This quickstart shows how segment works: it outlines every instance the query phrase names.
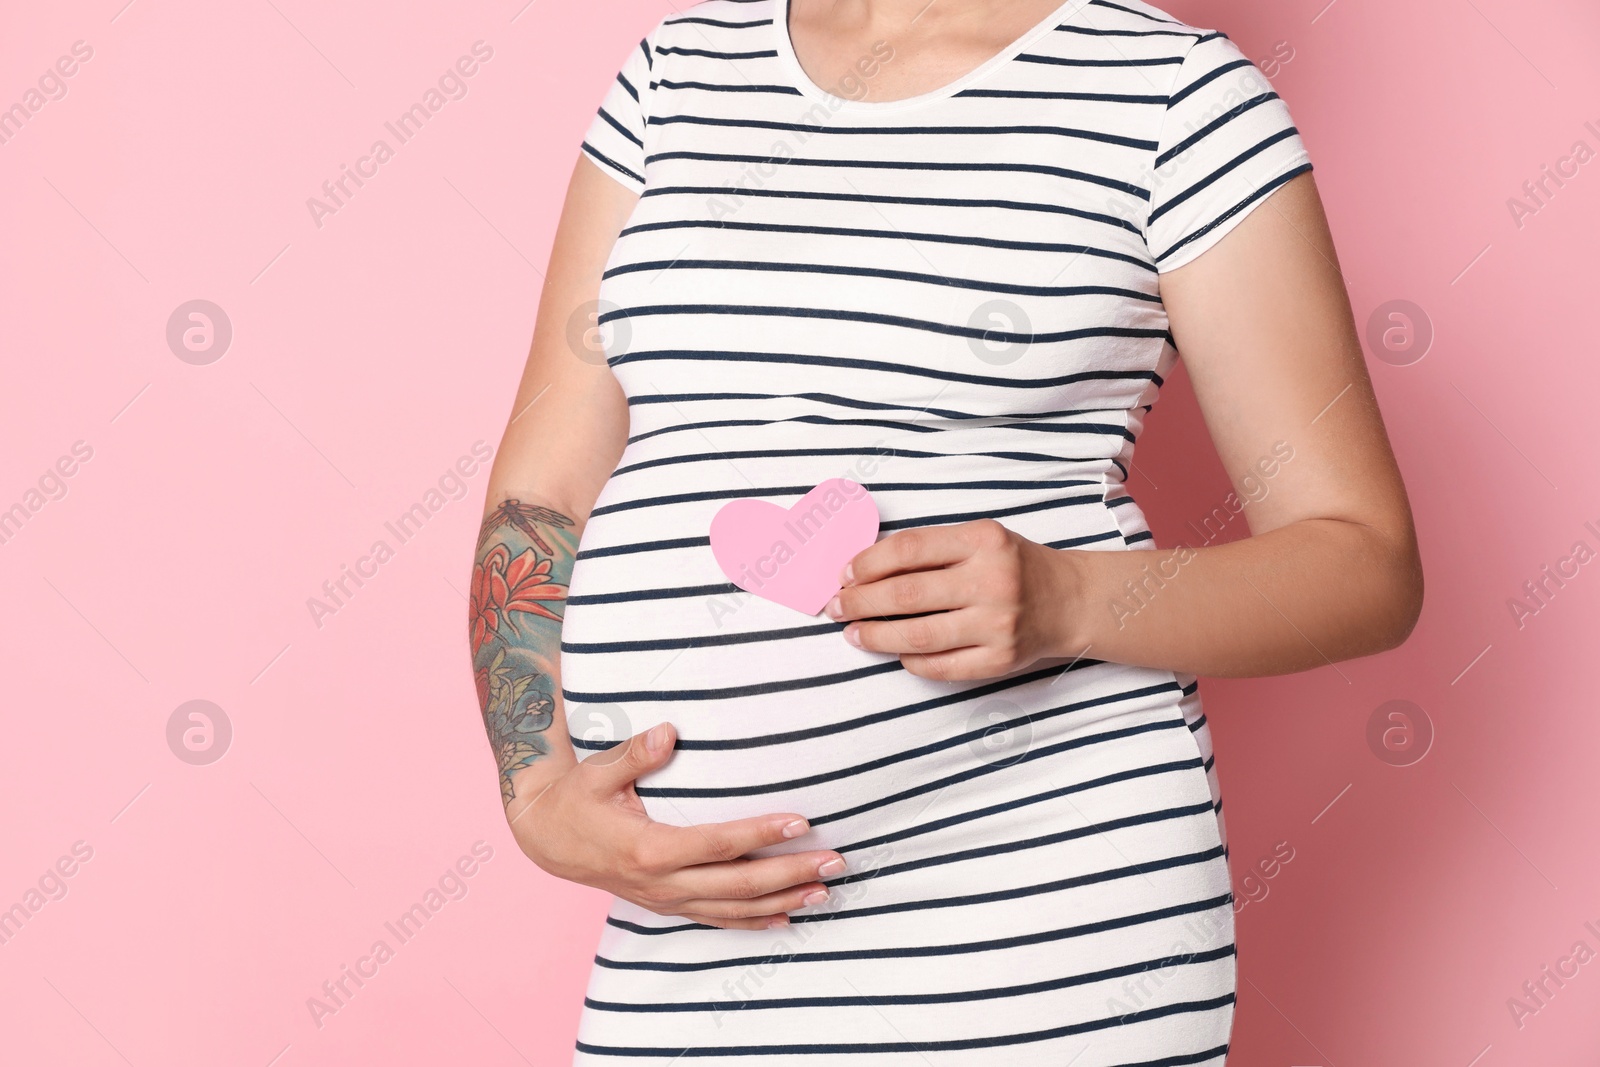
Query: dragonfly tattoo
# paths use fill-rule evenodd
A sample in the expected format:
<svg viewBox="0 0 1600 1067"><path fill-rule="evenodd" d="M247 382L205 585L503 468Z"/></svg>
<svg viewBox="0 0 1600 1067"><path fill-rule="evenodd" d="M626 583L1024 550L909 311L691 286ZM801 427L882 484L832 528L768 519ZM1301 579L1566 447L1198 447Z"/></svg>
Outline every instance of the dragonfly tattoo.
<svg viewBox="0 0 1600 1067"><path fill-rule="evenodd" d="M539 523L559 527L569 527L573 525L572 519L558 512L537 505L525 504L516 499L506 499L485 518L477 547L481 549L493 533L500 528L509 525L523 534L541 551L549 555L555 551L543 537L538 528Z"/></svg>

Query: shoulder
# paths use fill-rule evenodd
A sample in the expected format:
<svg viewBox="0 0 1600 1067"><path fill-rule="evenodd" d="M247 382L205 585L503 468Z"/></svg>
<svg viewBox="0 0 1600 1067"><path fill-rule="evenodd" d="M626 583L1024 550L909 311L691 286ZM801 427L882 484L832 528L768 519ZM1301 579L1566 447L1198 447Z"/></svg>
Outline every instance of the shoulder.
<svg viewBox="0 0 1600 1067"><path fill-rule="evenodd" d="M1189 23L1144 0L1083 0L1064 11L1056 31L1039 42L1038 49L1054 56L1046 62L1075 66L1110 81L1128 81L1131 75L1139 88L1120 90L1138 96L1141 102L1176 104L1187 93L1211 94L1206 85L1235 70L1243 77L1252 77L1256 66L1221 29Z"/></svg>
<svg viewBox="0 0 1600 1067"><path fill-rule="evenodd" d="M662 80L694 80L706 78L713 80L719 67L729 61L778 55L773 49L771 30L777 5L776 0L704 0L668 13L652 25L639 45L649 70L650 87Z"/></svg>
<svg viewBox="0 0 1600 1067"><path fill-rule="evenodd" d="M724 47L753 32L772 25L777 7L776 0L703 0L697 3L672 12L662 17L646 36L658 49L685 48L706 50Z"/></svg>
<svg viewBox="0 0 1600 1067"><path fill-rule="evenodd" d="M1118 35L1129 35L1141 41L1141 48L1149 49L1148 36L1155 35L1165 43L1159 47L1168 78L1164 85L1165 108L1169 118L1176 114L1192 126L1198 121L1235 113L1242 106L1281 102L1270 81L1270 74L1294 55L1287 42L1279 40L1259 63L1248 56L1222 29L1188 23L1143 0L1086 0L1082 11L1089 13L1095 29L1114 42Z"/></svg>
<svg viewBox="0 0 1600 1067"><path fill-rule="evenodd" d="M1086 32L1099 34L1108 38L1138 39L1154 48L1164 44L1172 51L1181 55L1200 39L1217 32L1212 28L1187 23L1163 9L1142 0L1087 0L1075 10L1076 21Z"/></svg>
<svg viewBox="0 0 1600 1067"><path fill-rule="evenodd" d="M1178 90L1225 68L1229 70L1255 66L1223 29L1184 22L1161 7L1139 0L1085 0L1069 23L1081 34L1101 38L1105 46L1160 61L1172 71L1172 89Z"/></svg>

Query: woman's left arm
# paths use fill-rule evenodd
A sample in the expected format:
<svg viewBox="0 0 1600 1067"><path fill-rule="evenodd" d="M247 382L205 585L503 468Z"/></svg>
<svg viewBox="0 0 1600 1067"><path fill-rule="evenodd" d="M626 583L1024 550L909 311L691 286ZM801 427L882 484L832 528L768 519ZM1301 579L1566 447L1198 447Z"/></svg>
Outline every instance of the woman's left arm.
<svg viewBox="0 0 1600 1067"><path fill-rule="evenodd" d="M845 638L870 650L896 653L913 674L950 680L996 677L1043 658L1084 657L1214 676L1251 676L1294 672L1393 648L1406 639L1420 612L1424 585L1409 505L1378 409L1329 230L1311 173L1285 183L1209 250L1162 277L1162 299L1207 425L1239 499L1252 536L1218 546L1132 551L1053 550L1023 539L992 520L898 531L858 554L828 614L851 623Z"/></svg>

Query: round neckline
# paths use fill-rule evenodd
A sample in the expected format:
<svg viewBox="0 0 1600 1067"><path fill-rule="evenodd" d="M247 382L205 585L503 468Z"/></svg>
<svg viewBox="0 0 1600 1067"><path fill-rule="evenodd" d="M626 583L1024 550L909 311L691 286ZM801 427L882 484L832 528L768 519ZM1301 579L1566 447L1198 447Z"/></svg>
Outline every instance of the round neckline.
<svg viewBox="0 0 1600 1067"><path fill-rule="evenodd" d="M989 59L946 85L915 96L885 101L857 100L839 96L816 85L798 61L789 28L790 0L774 0L773 26L776 51L794 85L804 96L827 104L836 111L883 113L913 108L954 96L1008 63L1038 39L1051 32L1068 17L1087 4L1090 0L1066 0L1042 20Z"/></svg>

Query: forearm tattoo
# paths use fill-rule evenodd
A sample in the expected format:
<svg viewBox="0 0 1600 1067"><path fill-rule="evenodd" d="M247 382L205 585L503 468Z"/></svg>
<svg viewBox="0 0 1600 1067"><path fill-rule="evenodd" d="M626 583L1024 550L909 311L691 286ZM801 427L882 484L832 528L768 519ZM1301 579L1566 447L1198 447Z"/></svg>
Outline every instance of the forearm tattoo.
<svg viewBox="0 0 1600 1067"><path fill-rule="evenodd" d="M503 803L515 798L514 775L550 752L546 732L557 709L560 627L578 539L572 518L549 509L508 498L485 518L479 537L470 595L470 639L478 697L488 735L498 764Z"/></svg>

